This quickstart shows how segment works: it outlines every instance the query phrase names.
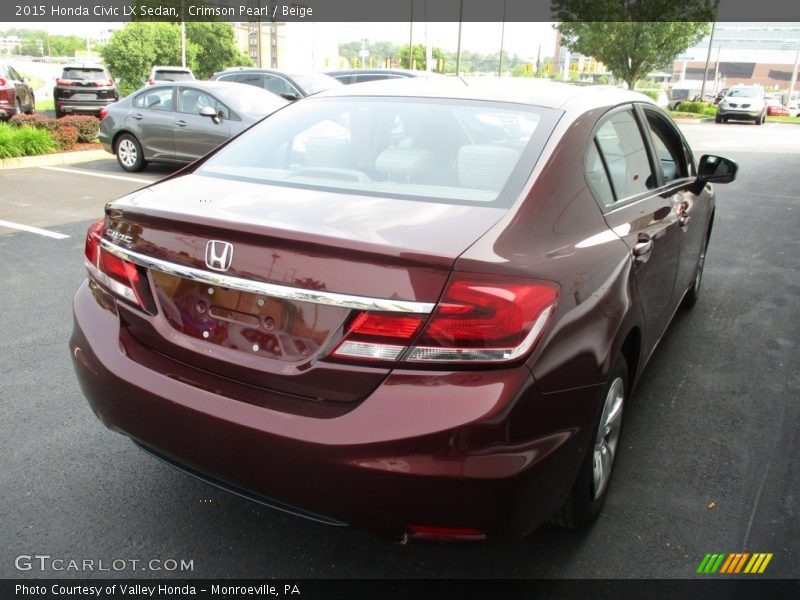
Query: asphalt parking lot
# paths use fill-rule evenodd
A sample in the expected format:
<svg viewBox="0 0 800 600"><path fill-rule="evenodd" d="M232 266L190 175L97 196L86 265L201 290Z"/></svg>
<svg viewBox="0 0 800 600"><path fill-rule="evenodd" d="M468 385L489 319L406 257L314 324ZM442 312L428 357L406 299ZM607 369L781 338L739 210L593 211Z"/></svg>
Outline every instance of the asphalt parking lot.
<svg viewBox="0 0 800 600"><path fill-rule="evenodd" d="M784 578L800 576L800 354L797 347L800 337L800 126L702 123L681 125L697 154L713 151L739 161L740 177L734 184L718 187L718 207L700 301L691 313L679 313L654 355L625 417L623 447L604 514L589 532L571 533L546 525L523 541L463 546L394 545L357 529L331 528L273 511L200 483L146 455L121 436L106 430L90 411L75 382L67 346L71 326L71 298L83 278L83 236L89 223L101 215L104 202L172 172L161 166L131 176L110 160L69 166L0 171L0 220L56 233L50 236L0 224L0 375L0 443L3 457L0 477L0 578L121 576L224 578L679 578L692 577L706 552L773 552L767 575ZM125 568L104 573L17 569L14 557L35 554L74 560L125 560ZM192 572L142 568L142 564L152 560L192 561Z"/></svg>

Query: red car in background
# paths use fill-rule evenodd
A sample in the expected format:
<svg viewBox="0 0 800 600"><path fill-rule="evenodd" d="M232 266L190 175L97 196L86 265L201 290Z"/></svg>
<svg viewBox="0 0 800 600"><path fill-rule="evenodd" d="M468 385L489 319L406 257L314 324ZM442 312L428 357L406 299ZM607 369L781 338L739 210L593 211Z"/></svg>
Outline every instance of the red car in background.
<svg viewBox="0 0 800 600"><path fill-rule="evenodd" d="M70 348L80 385L98 419L153 454L191 474L274 507L326 523L357 525L402 540L472 540L525 535L550 518L569 528L589 525L603 508L618 450L624 408L646 364L677 309L697 302L716 206L712 183L734 181L737 164L719 156L696 157L668 115L643 95L605 87L580 87L554 83L486 89L408 80L341 86L287 106L173 176L107 204L105 217L89 227L85 249L88 277L76 294Z"/></svg>

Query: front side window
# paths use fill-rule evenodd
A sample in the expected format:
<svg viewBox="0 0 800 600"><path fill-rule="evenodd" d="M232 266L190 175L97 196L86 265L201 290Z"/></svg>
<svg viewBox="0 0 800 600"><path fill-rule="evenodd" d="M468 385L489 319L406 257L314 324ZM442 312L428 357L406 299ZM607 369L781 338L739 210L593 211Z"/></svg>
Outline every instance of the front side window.
<svg viewBox="0 0 800 600"><path fill-rule="evenodd" d="M687 177L688 173L687 162L683 150L683 144L680 134L662 117L651 110L645 110L646 118L657 159L661 167L665 183Z"/></svg>
<svg viewBox="0 0 800 600"><path fill-rule="evenodd" d="M178 111L184 113L198 115L203 107L210 107L214 109L215 113L219 115L223 118L229 118L229 111L227 107L212 96L199 90L191 88L181 88L179 95L179 100Z"/></svg>
<svg viewBox="0 0 800 600"><path fill-rule="evenodd" d="M196 172L201 175L220 176L286 186L459 203L484 203L511 204L530 173L560 113L556 110L499 103L413 98L342 98L309 98L279 111L243 135L205 162Z"/></svg>

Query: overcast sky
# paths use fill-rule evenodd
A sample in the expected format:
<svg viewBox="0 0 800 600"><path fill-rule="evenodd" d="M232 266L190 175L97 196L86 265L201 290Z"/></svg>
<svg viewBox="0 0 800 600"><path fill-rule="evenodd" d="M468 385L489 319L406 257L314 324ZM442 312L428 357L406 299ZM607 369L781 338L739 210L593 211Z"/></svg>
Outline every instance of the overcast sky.
<svg viewBox="0 0 800 600"><path fill-rule="evenodd" d="M536 58L540 43L543 57L552 55L555 42L555 36L552 23L506 23L503 35L503 23L463 23L461 50L486 54L499 52L502 36L504 49L523 58ZM410 24L405 23L315 23L315 35L326 35L341 43L366 38L371 42L388 41L398 44L408 44L410 37ZM425 43L426 28L433 45L447 51L456 51L458 41L458 23L418 23L413 24L413 44ZM44 29L54 34L95 37L99 30L111 27L122 27L124 23L39 23L2 23L1 28L17 28Z"/></svg>

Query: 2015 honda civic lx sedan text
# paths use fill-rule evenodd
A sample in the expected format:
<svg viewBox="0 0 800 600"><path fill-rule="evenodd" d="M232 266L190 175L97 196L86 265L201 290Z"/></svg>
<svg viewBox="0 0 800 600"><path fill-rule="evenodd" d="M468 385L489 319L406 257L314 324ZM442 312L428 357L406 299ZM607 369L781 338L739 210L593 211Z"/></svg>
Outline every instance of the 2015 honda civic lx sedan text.
<svg viewBox="0 0 800 600"><path fill-rule="evenodd" d="M737 164L718 156L696 157L669 117L646 97L626 91L555 84L488 89L391 81L338 88L287 106L203 158L166 179L107 204L105 218L89 227L85 248L88 277L76 294L71 350L81 387L97 417L153 454L201 478L270 505L331 524L353 524L402 540L474 540L525 535L549 518L567 527L585 526L597 516L607 495L627 400L650 355L678 307L696 302L716 207L711 182L733 181Z"/></svg>

